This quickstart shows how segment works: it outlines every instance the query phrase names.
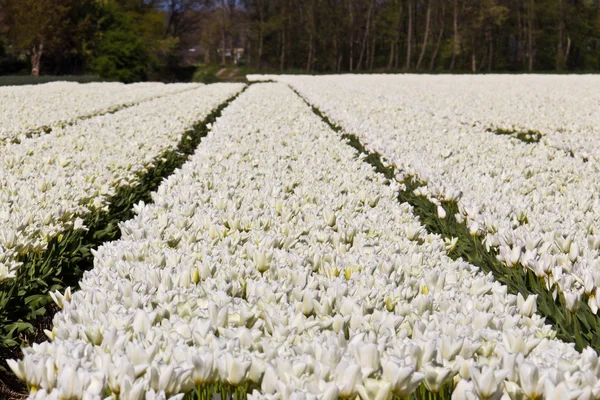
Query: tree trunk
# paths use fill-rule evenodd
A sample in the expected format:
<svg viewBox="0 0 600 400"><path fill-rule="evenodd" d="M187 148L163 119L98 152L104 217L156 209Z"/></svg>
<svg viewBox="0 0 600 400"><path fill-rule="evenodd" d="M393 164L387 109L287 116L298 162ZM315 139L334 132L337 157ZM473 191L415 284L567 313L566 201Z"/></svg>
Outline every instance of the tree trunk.
<svg viewBox="0 0 600 400"><path fill-rule="evenodd" d="M280 65L279 67L280 71L284 71L285 65L286 42L285 30L285 28L282 32L282 44L280 61Z"/></svg>
<svg viewBox="0 0 600 400"><path fill-rule="evenodd" d="M454 33L453 38L452 59L450 67L450 71L455 71L457 51L459 46L458 25L458 0L454 0L453 17L453 27Z"/></svg>
<svg viewBox="0 0 600 400"><path fill-rule="evenodd" d="M413 0L408 0L408 27L407 48L407 52L405 68L408 70L410 69L411 59L411 54L413 27L413 15L412 8Z"/></svg>
<svg viewBox="0 0 600 400"><path fill-rule="evenodd" d="M431 7L431 0L428 0L428 2L426 14L426 23L425 30L421 52L418 61L416 68L417 70L420 69L421 64L427 47L429 32L430 23Z"/></svg>
<svg viewBox="0 0 600 400"><path fill-rule="evenodd" d="M313 50L313 36L311 32L309 39L309 44L308 57L306 67L306 71L307 73L311 71L312 64Z"/></svg>
<svg viewBox="0 0 600 400"><path fill-rule="evenodd" d="M522 21L521 8L519 4L517 7L518 36L517 42L517 62L518 62L524 65L524 56L523 52L524 44L524 22Z"/></svg>
<svg viewBox="0 0 600 400"><path fill-rule="evenodd" d="M252 65L252 37L251 32L247 32L248 53L247 63L248 65Z"/></svg>
<svg viewBox="0 0 600 400"><path fill-rule="evenodd" d="M231 61L235 64L237 64L235 57L233 46L232 36L233 35L229 34L227 36L227 47L228 47L230 51Z"/></svg>
<svg viewBox="0 0 600 400"><path fill-rule="evenodd" d="M221 63L224 67L226 64L226 46L225 33L226 27L225 29L226 19L226 9L225 0L221 0L222 14L221 35Z"/></svg>
<svg viewBox="0 0 600 400"><path fill-rule="evenodd" d="M316 2L312 1L308 10L306 24L308 30L309 38L309 45L307 61L306 68L307 73L311 71L313 65L315 50L315 35L316 31L315 22L315 3Z"/></svg>
<svg viewBox="0 0 600 400"><path fill-rule="evenodd" d="M210 49L206 49L204 53L204 63L206 64L210 64Z"/></svg>
<svg viewBox="0 0 600 400"><path fill-rule="evenodd" d="M376 35L374 31L374 27L372 27L372 39L371 52L369 61L369 65L368 69L371 71L373 70L374 64L375 55L376 45Z"/></svg>
<svg viewBox="0 0 600 400"><path fill-rule="evenodd" d="M44 48L44 44L43 40L42 40L39 45L32 47L31 64L32 65L31 74L33 76L39 76L40 72L41 58L43 54Z"/></svg>
<svg viewBox="0 0 600 400"><path fill-rule="evenodd" d="M261 70L262 64L263 49L264 37L264 14L263 5L260 0L257 4L259 8L259 41L258 45L257 64L257 69Z"/></svg>
<svg viewBox="0 0 600 400"><path fill-rule="evenodd" d="M531 72L533 71L534 57L533 33L534 5L534 0L529 0L528 15L528 55L529 59L528 60L528 71Z"/></svg>
<svg viewBox="0 0 600 400"><path fill-rule="evenodd" d="M373 3L374 2L370 2L367 17L365 32L362 43L360 57L359 55L359 60L356 68L359 70L363 67L362 66L363 59L367 45L368 35L369 37L370 22Z"/></svg>
<svg viewBox="0 0 600 400"><path fill-rule="evenodd" d="M445 22L445 4L443 0L442 2L441 17L441 25L439 34L437 39L436 46L434 50L430 64L430 70L433 71L435 67L435 64L436 60L442 40L444 32Z"/></svg>
<svg viewBox="0 0 600 400"><path fill-rule="evenodd" d="M167 25L164 36L165 38L168 37L168 36L171 31L175 21L176 5L175 0L171 0L169 4L169 17Z"/></svg>
<svg viewBox="0 0 600 400"><path fill-rule="evenodd" d="M349 72L353 72L353 59L354 37L354 18L352 2L349 2L349 14L350 20L349 31L350 29L349 36Z"/></svg>
<svg viewBox="0 0 600 400"><path fill-rule="evenodd" d="M493 33L494 26L490 23L489 30L489 44L488 65L488 71L492 71L493 65L494 40Z"/></svg>
<svg viewBox="0 0 600 400"><path fill-rule="evenodd" d="M563 48L565 32L564 15L563 0L559 0L559 10L560 14L559 19L559 24L558 28L559 32L558 39L556 61L556 70L562 70L564 66L564 53Z"/></svg>
<svg viewBox="0 0 600 400"><path fill-rule="evenodd" d="M333 62L333 69L336 73L338 71L337 68L337 64L339 56L339 46L337 33L334 37L333 42L334 51Z"/></svg>
<svg viewBox="0 0 600 400"><path fill-rule="evenodd" d="M400 13L398 9L398 1L394 0L394 11L393 28L393 32L395 32L395 37L393 37L391 41L390 52L390 56L388 64L388 69L394 68L398 70L398 54L399 50L398 46L399 44L400 22Z"/></svg>
<svg viewBox="0 0 600 400"><path fill-rule="evenodd" d="M388 62L387 69L389 70L392 68L394 60L394 53L396 44L393 40L390 45L389 59Z"/></svg>

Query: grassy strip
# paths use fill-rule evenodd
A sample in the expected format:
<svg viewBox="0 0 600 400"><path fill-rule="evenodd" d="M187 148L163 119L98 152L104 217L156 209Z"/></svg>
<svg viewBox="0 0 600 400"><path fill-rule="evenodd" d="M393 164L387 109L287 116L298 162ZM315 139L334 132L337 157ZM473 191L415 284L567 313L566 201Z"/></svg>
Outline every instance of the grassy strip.
<svg viewBox="0 0 600 400"><path fill-rule="evenodd" d="M223 400L246 400L248 395L253 393L254 389L260 392L260 387L254 383L243 383L237 387L219 382L215 383L198 386L191 392L185 395L183 400L212 400L216 398ZM416 391L407 397L400 397L395 395L390 399L395 400L449 400L454 389L454 385L450 383L444 386L437 392L432 392L426 389L425 385L421 384ZM343 397L338 398L343 400Z"/></svg>
<svg viewBox="0 0 600 400"><path fill-rule="evenodd" d="M499 135L505 135L513 137L524 142L528 144L532 144L539 143L543 136L540 132L535 130L519 131L510 130L502 128L487 128L486 131ZM567 150L559 147L549 146L555 149L562 151L568 155L572 158L575 158L575 153L571 150ZM588 157L582 155L581 159L584 163L589 161Z"/></svg>
<svg viewBox="0 0 600 400"><path fill-rule="evenodd" d="M499 135L505 135L510 136L529 144L539 143L541 140L543 135L538 131L534 130L520 131L513 130L497 127L499 128L487 128L486 131Z"/></svg>
<svg viewBox="0 0 600 400"><path fill-rule="evenodd" d="M398 202L408 203L413 207L413 211L428 231L449 239L458 238L457 246L448 254L454 260L461 258L478 267L485 273L492 273L495 279L508 287L508 291L515 295L519 293L526 297L530 295L538 295L537 300L538 313L545 317L547 323L553 326L558 338L566 342L574 343L576 348L580 351L589 346L600 353L600 335L595 334L600 331L600 317L593 314L587 303L588 298L585 293L577 305L575 313L568 311L564 295L559 292L555 299L542 278L538 278L533 271L520 264L510 268L497 259L498 252L493 248L487 250L482 237L471 233L465 222L459 222L455 217L459 211L456 202L443 201L442 206L446 213L446 219L440 219L437 212L437 206L425 197L415 195L413 191L424 184L413 177L409 177L402 182L406 188L399 193ZM317 109L308 103L315 112L319 116L334 130L347 140L349 145L367 156L364 160L389 179L393 179L398 173L395 167L384 165L380 155L366 149L355 135L342 132L342 128L333 123Z"/></svg>
<svg viewBox="0 0 600 400"><path fill-rule="evenodd" d="M243 383L237 387L219 382L215 383L198 386L192 392L188 393L184 396L184 400L213 400L217 396L221 399L243 400L247 399L247 395L252 393L255 390L260 391L260 387L253 383Z"/></svg>
<svg viewBox="0 0 600 400"><path fill-rule="evenodd" d="M27 255L21 260L24 264L20 267L15 278L0 285L0 359L19 358L21 347L31 344L35 338L39 338L43 323L56 311L48 292L77 286L85 270L91 269L93 265L92 249L107 241L117 240L121 234L118 223L134 216L132 206L140 201L152 203L151 193L156 190L164 178L183 165L193 153L203 137L208 133L207 124L211 124L220 116L223 109L241 93L241 91L222 104L200 123L184 134L177 148L169 151L156 159L155 167L139 178L139 184L135 187L120 188L112 199L108 212L99 212L86 217L85 223L89 231L72 231L66 232L48 244L48 250L42 255ZM11 374L6 365L0 365L0 380L5 380L6 374ZM17 390L23 388L22 384Z"/></svg>

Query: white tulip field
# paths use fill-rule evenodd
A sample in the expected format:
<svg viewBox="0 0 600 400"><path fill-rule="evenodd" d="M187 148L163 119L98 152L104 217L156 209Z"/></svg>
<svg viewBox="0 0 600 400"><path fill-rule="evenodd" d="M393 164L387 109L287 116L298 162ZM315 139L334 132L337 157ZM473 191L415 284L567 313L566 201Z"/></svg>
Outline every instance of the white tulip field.
<svg viewBox="0 0 600 400"><path fill-rule="evenodd" d="M122 108L165 95L195 88L199 84L180 84L166 85L158 83L143 83L128 85L126 89L122 83L93 83L82 85L76 83L58 82L37 86L14 86L0 87L0 143L8 141L19 141L26 137L50 130L54 127L68 124L73 121L85 117L89 117L115 111Z"/></svg>
<svg viewBox="0 0 600 400"><path fill-rule="evenodd" d="M68 400L267 399L271 400L400 399L427 400L525 400L600 399L600 166L600 98L596 76L250 75L248 84L61 84L0 88L0 191L0 358L0 383L11 378L22 387L10 386L14 398Z"/></svg>

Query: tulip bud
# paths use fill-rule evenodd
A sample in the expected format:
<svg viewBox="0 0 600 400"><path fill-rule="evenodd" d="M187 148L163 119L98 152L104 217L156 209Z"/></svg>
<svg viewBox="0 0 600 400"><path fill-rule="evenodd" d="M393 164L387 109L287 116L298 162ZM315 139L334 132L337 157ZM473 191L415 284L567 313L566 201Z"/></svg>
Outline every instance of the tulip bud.
<svg viewBox="0 0 600 400"><path fill-rule="evenodd" d="M256 250L254 253L254 259L255 265L258 271L262 274L267 271L269 270L272 253L270 254L264 253L266 252Z"/></svg>
<svg viewBox="0 0 600 400"><path fill-rule="evenodd" d="M198 268L192 268L190 271L191 278L191 282L195 284L199 283L200 279L200 274Z"/></svg>
<svg viewBox="0 0 600 400"><path fill-rule="evenodd" d="M573 242L569 250L569 260L573 263L576 261L579 256L580 252L579 244L577 242Z"/></svg>
<svg viewBox="0 0 600 400"><path fill-rule="evenodd" d="M72 366L66 365L60 372L58 378L58 389L60 398L65 399L76 399L80 398L83 394L83 387L82 382L79 377L77 371Z"/></svg>
<svg viewBox="0 0 600 400"><path fill-rule="evenodd" d="M437 206L437 213L439 218L443 220L446 218L446 212L442 206Z"/></svg>
<svg viewBox="0 0 600 400"><path fill-rule="evenodd" d="M325 222L326 225L332 227L336 224L336 216L335 212L325 211L324 210L323 215Z"/></svg>
<svg viewBox="0 0 600 400"><path fill-rule="evenodd" d="M537 295L529 295L526 301L521 294L522 293L518 293L517 298L517 307L522 316L531 317L537 310Z"/></svg>

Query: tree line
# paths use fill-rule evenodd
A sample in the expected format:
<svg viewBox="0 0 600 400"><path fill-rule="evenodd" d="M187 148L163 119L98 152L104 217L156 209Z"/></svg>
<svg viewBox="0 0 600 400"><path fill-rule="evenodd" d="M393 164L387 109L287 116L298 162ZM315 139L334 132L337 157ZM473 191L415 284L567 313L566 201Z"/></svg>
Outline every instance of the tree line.
<svg viewBox="0 0 600 400"><path fill-rule="evenodd" d="M529 71L598 70L600 66L600 0L270 0L249 0L244 3L245 16L249 24L249 48L256 49L248 54L255 58L255 67L266 66L283 70L287 68L301 69L307 72L316 71L347 72L381 70L431 71Z"/></svg>
<svg viewBox="0 0 600 400"><path fill-rule="evenodd" d="M35 75L40 73L65 74L89 72L124 81L132 81L164 76L184 65L235 63L252 71L334 72L393 71L437 72L546 71L600 71L600 0L0 0L0 73L27 68Z"/></svg>

